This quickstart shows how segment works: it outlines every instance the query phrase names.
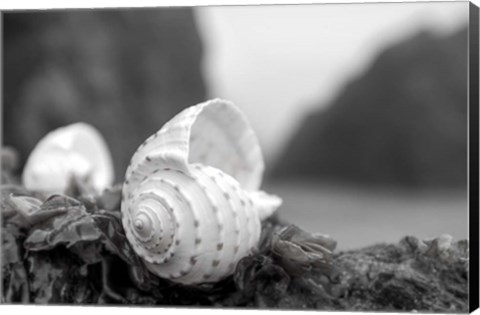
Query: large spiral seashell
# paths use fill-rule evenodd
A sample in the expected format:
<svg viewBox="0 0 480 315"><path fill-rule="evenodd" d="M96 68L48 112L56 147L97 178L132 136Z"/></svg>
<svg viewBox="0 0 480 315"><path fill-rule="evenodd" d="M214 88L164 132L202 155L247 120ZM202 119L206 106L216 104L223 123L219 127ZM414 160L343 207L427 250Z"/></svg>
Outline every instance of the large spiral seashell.
<svg viewBox="0 0 480 315"><path fill-rule="evenodd" d="M281 205L281 199L258 190L260 186L264 168L263 158L257 138L242 113L230 102L216 99L187 108L168 122L156 133L147 139L136 151L127 170L122 193L122 216L127 238L136 252L144 261L149 270L160 277L184 284L193 284L218 281L232 273L238 261L253 251L259 241L262 219L272 214Z"/></svg>

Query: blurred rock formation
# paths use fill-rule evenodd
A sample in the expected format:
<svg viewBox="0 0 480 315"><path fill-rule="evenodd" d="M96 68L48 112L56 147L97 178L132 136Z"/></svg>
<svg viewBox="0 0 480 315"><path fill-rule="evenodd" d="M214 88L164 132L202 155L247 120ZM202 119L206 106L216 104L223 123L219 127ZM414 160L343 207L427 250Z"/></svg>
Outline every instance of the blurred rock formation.
<svg viewBox="0 0 480 315"><path fill-rule="evenodd" d="M106 139L114 158L117 181L122 181L129 160L137 147L181 109L202 101L205 97L205 87L201 73L202 45L191 8L161 8L163 9L95 10L18 12L4 13L4 102L3 129L4 143L19 150L22 165L39 139L52 129L78 121L85 121L99 129Z"/></svg>
<svg viewBox="0 0 480 315"><path fill-rule="evenodd" d="M410 187L438 187L465 186L467 179L467 28L443 37L424 32L385 50L378 56L366 73L348 83L333 103L324 111L316 111L307 117L279 160L272 173L274 178L303 178L352 182L379 185L389 184Z"/></svg>

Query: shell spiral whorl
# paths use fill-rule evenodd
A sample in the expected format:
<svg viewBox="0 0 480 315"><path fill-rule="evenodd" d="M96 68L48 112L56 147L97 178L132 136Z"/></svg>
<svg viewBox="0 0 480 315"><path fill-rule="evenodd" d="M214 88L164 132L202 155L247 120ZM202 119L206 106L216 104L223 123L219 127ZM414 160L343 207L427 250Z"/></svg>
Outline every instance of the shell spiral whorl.
<svg viewBox="0 0 480 315"><path fill-rule="evenodd" d="M161 277L185 284L192 284L217 281L232 273L237 262L252 251L257 245L261 230L260 220L271 214L281 203L281 199L259 191L264 165L257 138L243 115L232 103L220 100L212 100L186 109L177 115L143 143L136 151L127 170L122 193L122 207L123 224L129 241L136 252L143 260L150 271Z"/></svg>
<svg viewBox="0 0 480 315"><path fill-rule="evenodd" d="M169 256L165 253L171 254L173 249L169 251L173 243L175 232L175 220L167 205L158 199L156 195L146 194L139 195L132 207L136 210L130 221L135 242L138 247L139 255L151 263L161 263Z"/></svg>

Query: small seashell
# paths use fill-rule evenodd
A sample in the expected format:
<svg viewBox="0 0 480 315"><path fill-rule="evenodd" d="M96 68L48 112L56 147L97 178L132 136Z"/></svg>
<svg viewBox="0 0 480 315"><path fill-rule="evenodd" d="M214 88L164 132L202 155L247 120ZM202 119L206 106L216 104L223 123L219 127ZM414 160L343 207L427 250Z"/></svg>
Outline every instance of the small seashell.
<svg viewBox="0 0 480 315"><path fill-rule="evenodd" d="M28 158L22 176L22 180L25 187L30 190L39 191L50 194L55 193L65 193L73 179L86 184L98 193L112 184L114 175L112 159L108 148L100 133L93 127L85 123L76 123L55 130L47 134L36 146Z"/></svg>
<svg viewBox="0 0 480 315"><path fill-rule="evenodd" d="M273 213L281 204L280 198L259 191L264 168L262 153L256 137L243 114L230 102L216 99L187 108L172 119L142 144L135 153L127 170L122 193L122 220L126 235L134 250L143 260L147 268L157 276L185 284L193 284L218 281L233 273L235 266L240 259L248 255L257 247L261 230L260 221Z"/></svg>

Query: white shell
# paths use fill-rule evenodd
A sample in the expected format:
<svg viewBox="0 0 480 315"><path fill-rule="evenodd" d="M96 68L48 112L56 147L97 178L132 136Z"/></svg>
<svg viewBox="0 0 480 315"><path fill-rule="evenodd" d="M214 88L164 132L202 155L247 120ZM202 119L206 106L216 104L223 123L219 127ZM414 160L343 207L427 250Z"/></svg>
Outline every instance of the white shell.
<svg viewBox="0 0 480 315"><path fill-rule="evenodd" d="M257 138L241 112L230 102L216 99L188 108L177 115L143 143L134 154L127 170L122 193L122 207L123 223L128 239L136 252L144 261L148 269L160 277L184 284L193 284L217 281L233 273L235 266L240 259L251 253L258 243L261 230L261 220L274 212L281 203L281 199L257 190L261 183L264 164Z"/></svg>
<svg viewBox="0 0 480 315"><path fill-rule="evenodd" d="M114 178L113 164L109 150L101 134L92 126L85 123L75 123L52 131L39 141L27 160L22 176L22 180L25 187L30 190L41 191L47 193L64 193L71 182L72 177L76 177L88 183L95 191L99 193L112 185Z"/></svg>

